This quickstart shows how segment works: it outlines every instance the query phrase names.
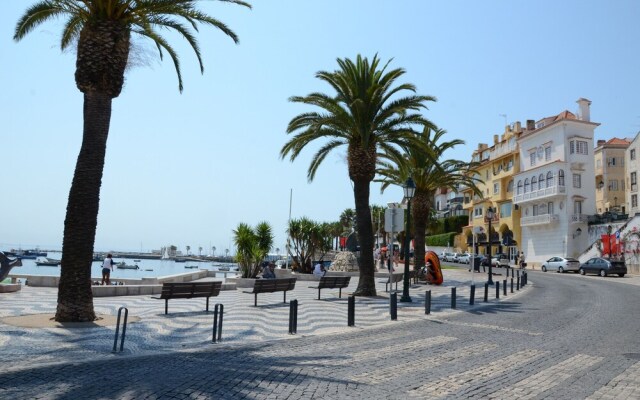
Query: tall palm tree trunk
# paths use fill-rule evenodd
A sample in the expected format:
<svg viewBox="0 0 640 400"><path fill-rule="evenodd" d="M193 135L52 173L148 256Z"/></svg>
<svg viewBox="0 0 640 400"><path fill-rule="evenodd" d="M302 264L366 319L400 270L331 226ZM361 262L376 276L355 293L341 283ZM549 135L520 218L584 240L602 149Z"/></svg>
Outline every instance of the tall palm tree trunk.
<svg viewBox="0 0 640 400"><path fill-rule="evenodd" d="M373 247L374 243L369 202L370 186L370 181L364 179L354 180L354 193L356 213L356 219L358 230L358 240L360 247L360 262L359 269L360 273L358 286L354 294L360 296L375 296L376 294L374 275L375 270L373 256Z"/></svg>
<svg viewBox="0 0 640 400"><path fill-rule="evenodd" d="M58 295L58 304L55 319L59 321L92 321L96 319L93 307L93 297L91 289L91 267L99 207L99 194L101 185L110 120L112 99L110 95L96 92L86 92L84 96L84 118L83 139L70 191L64 229L64 238L62 251L61 272Z"/></svg>
<svg viewBox="0 0 640 400"><path fill-rule="evenodd" d="M426 229L429 213L430 203L429 198L429 194L416 191L416 195L412 201L412 213L414 229L414 269L419 271L425 266L425 243Z"/></svg>

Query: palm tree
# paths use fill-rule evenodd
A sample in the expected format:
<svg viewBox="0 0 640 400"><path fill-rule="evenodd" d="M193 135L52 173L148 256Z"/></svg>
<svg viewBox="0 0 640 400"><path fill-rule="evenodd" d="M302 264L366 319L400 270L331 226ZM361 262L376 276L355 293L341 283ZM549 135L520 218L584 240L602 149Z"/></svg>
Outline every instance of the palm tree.
<svg viewBox="0 0 640 400"><path fill-rule="evenodd" d="M262 222L257 225L255 229L245 223L240 223L234 232L234 243L236 246L236 260L240 268L242 278L255 278L260 270L260 265L266 256L273 243L273 238L272 229L267 222Z"/></svg>
<svg viewBox="0 0 640 400"><path fill-rule="evenodd" d="M14 40L19 41L44 22L61 17L67 18L61 37L62 51L77 41L77 53L75 77L77 87L84 95L83 115L84 119L83 138L70 190L64 228L61 269L56 316L56 321L66 322L95 320L91 287L91 267L99 206L99 199L113 99L120 94L124 81L124 74L128 63L132 33L155 42L160 58L167 52L173 62L178 78L178 88L182 92L183 84L178 56L171 44L158 32L163 29L173 30L185 38L194 51L203 72L203 66L199 45L191 29L198 31L198 24L210 25L219 29L237 43L238 39L235 33L220 21L198 10L193 0L42 0L28 8L15 27ZM248 3L238 0L221 0L249 7Z"/></svg>
<svg viewBox="0 0 640 400"><path fill-rule="evenodd" d="M465 144L463 140L458 139L441 142L442 137L446 134L446 130L425 128L420 138L422 142L422 147L406 147L406 153L380 162L378 172L381 178L375 180L382 182L381 191L385 190L390 184L402 185L410 175L415 182L416 188L411 207L412 213L415 253L415 270L423 267L425 263L425 234L432 208L432 202L436 189L443 187L455 189L461 186L467 186L475 192L481 194L475 183L479 181L475 170L477 163L469 163L458 160L441 160L445 152L459 145ZM425 147L429 149L428 153L424 151Z"/></svg>
<svg viewBox="0 0 640 400"><path fill-rule="evenodd" d="M190 249L191 248L188 244L186 247L186 251L187 255L186 253L187 257L189 255Z"/></svg>
<svg viewBox="0 0 640 400"><path fill-rule="evenodd" d="M280 154L283 159L288 155L293 162L305 147L316 140L322 139L326 141L314 155L307 173L308 180L312 181L319 167L330 152L338 147L346 146L349 179L353 182L358 238L361 250L359 283L354 295L371 296L376 294L374 277L373 236L369 203L370 185L375 176L378 153L393 154L398 153L398 146L407 146L417 142L417 133L413 128L417 125L431 125L418 111L426 107L426 102L436 100L432 97L416 95L414 85L406 83L395 85L397 81L405 72L402 68L387 70L389 62L382 66L377 55L370 61L358 55L355 62L350 59L337 59L339 69L332 72L322 71L315 74L317 78L330 85L336 93L332 96L317 92L304 96L291 96L290 101L319 107L320 111L303 113L295 117L289 123L286 133L295 135L282 148ZM411 92L409 96L399 97L405 92Z"/></svg>

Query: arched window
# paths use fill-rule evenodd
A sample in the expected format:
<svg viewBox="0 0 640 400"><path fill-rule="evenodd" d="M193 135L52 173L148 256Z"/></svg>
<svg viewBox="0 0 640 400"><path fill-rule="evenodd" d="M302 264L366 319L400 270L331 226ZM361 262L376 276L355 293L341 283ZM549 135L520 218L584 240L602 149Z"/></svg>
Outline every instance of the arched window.
<svg viewBox="0 0 640 400"><path fill-rule="evenodd" d="M530 191L530 187L529 178L526 178L524 184L524 193L528 193Z"/></svg>
<svg viewBox="0 0 640 400"><path fill-rule="evenodd" d="M561 168L558 173L558 184L559 186L563 186L565 185L565 181L564 179L565 177L564 172Z"/></svg>
<svg viewBox="0 0 640 400"><path fill-rule="evenodd" d="M519 195L523 193L522 188L523 190L523 184L521 180L519 180L517 186L517 193L515 194Z"/></svg>
<svg viewBox="0 0 640 400"><path fill-rule="evenodd" d="M536 176L533 176L531 180L531 191L537 191L538 189L537 179Z"/></svg>
<svg viewBox="0 0 640 400"><path fill-rule="evenodd" d="M554 177L552 172L550 170L547 174L546 179L546 185L549 189L549 187L553 187L555 185L554 181Z"/></svg>
<svg viewBox="0 0 640 400"><path fill-rule="evenodd" d="M545 184L545 177L543 173L542 172L539 176L539 189L544 189L546 185Z"/></svg>

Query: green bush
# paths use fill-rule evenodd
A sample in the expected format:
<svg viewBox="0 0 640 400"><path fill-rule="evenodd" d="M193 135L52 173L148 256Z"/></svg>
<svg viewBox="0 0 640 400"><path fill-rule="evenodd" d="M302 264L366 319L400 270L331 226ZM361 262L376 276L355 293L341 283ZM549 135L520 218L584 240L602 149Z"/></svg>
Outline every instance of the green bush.
<svg viewBox="0 0 640 400"><path fill-rule="evenodd" d="M443 234L427 236L425 241L427 246L453 246L454 243L454 239L458 232L449 232Z"/></svg>
<svg viewBox="0 0 640 400"><path fill-rule="evenodd" d="M463 227L469 225L469 217L465 215L461 215L459 216L455 216L444 218L437 220L430 230L430 234L434 235L445 234L450 232L454 232L461 233Z"/></svg>

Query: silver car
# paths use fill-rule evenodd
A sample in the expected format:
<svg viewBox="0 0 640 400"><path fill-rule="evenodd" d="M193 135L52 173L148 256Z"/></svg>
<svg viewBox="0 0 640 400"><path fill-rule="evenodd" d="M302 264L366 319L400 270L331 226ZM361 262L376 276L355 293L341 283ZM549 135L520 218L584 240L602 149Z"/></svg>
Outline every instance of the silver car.
<svg viewBox="0 0 640 400"><path fill-rule="evenodd" d="M578 272L580 267L580 262L574 258L556 257L552 257L546 261L542 264L541 268L543 272L551 271L555 271L561 273L568 271Z"/></svg>

